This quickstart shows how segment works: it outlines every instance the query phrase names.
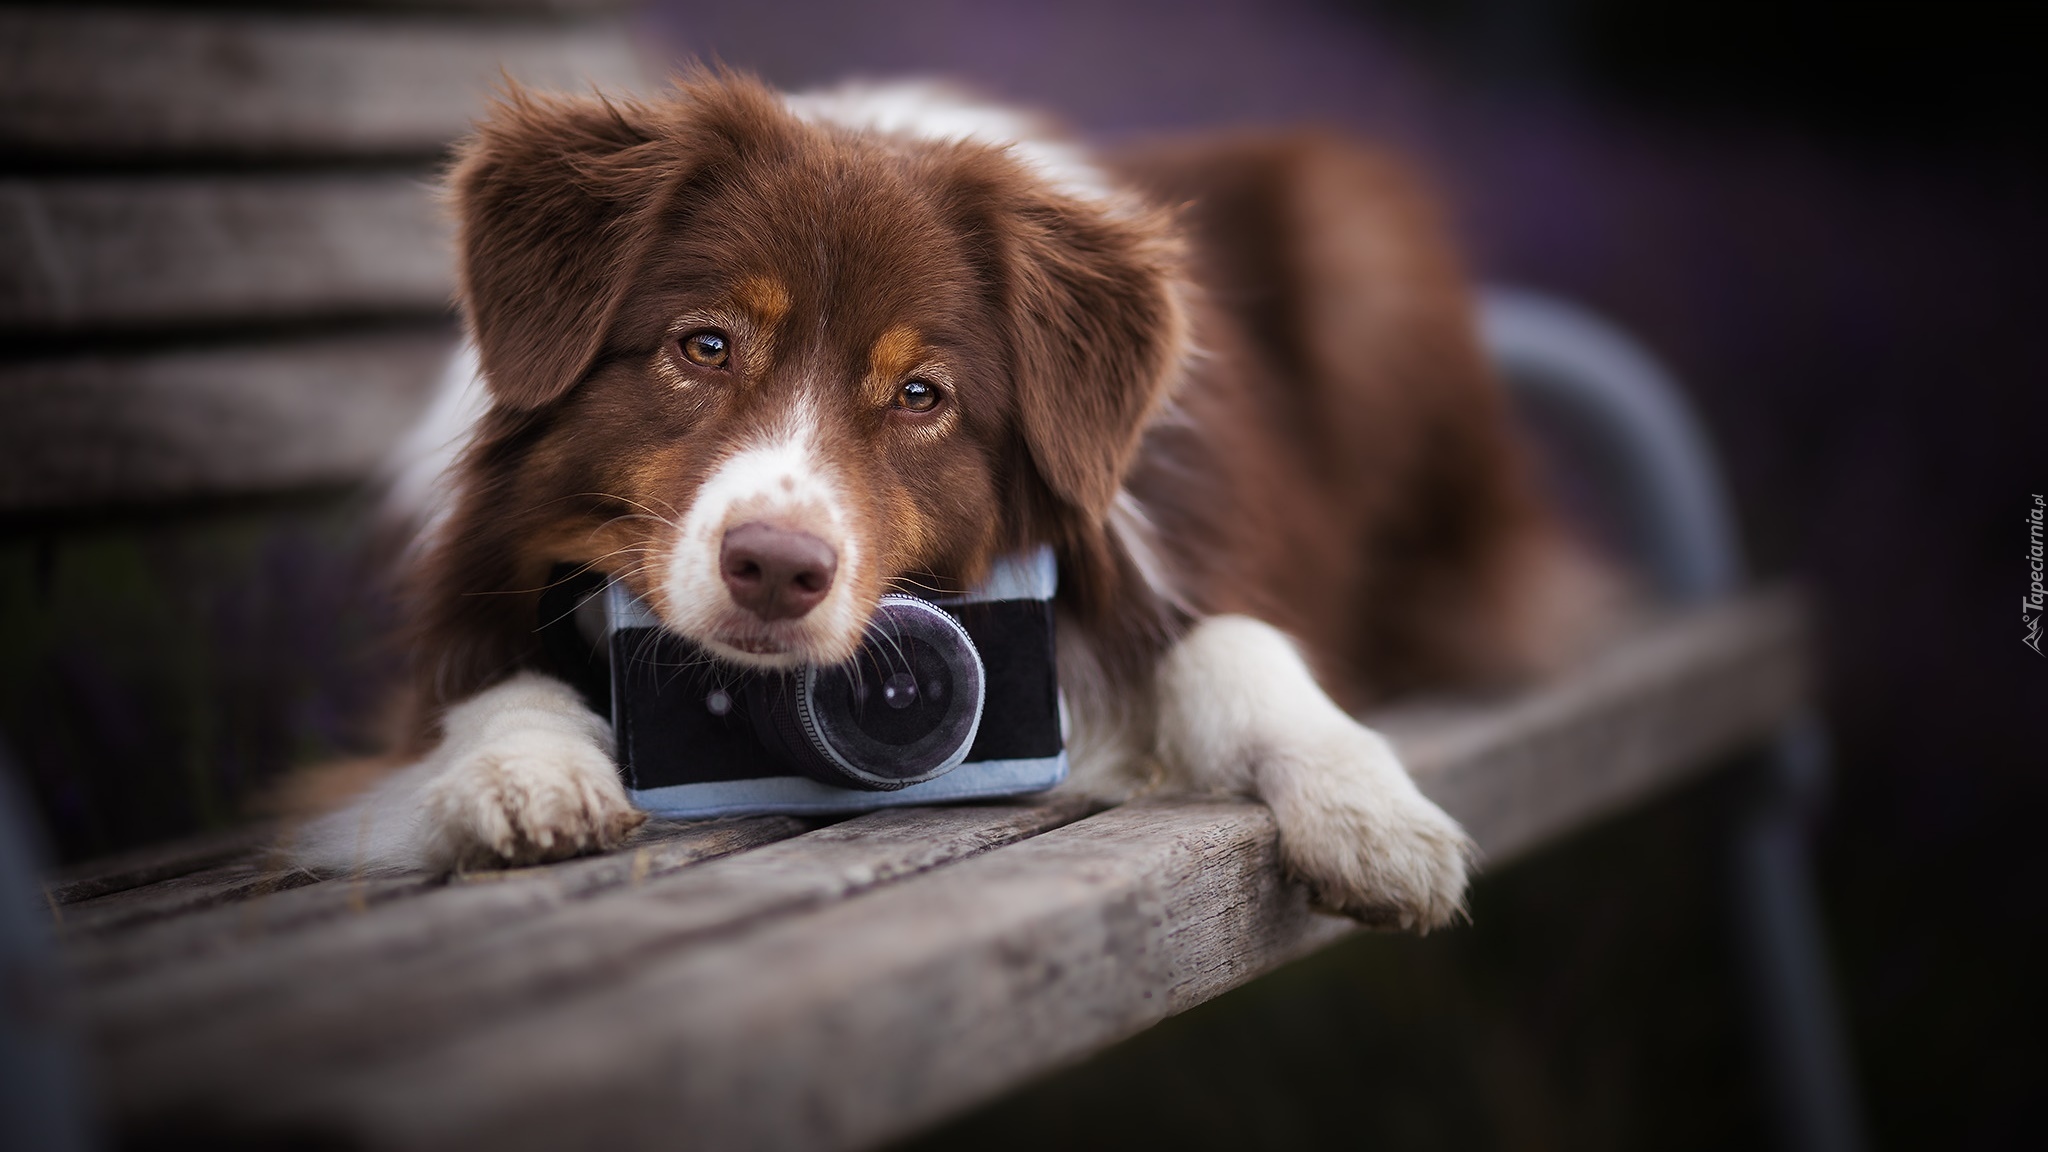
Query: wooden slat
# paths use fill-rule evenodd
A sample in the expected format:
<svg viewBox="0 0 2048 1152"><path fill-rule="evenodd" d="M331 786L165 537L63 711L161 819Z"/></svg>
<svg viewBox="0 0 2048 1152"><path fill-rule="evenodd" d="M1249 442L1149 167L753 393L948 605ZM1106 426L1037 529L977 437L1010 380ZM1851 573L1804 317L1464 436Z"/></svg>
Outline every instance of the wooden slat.
<svg viewBox="0 0 2048 1152"><path fill-rule="evenodd" d="M105 984L133 975L160 972L172 965L188 963L231 950L244 949L343 918L363 915L388 903L441 888L444 879L424 874L395 876L335 878L184 915L173 919L123 926L115 932L82 939L66 934L66 955L69 968L77 979Z"/></svg>
<svg viewBox="0 0 2048 1152"><path fill-rule="evenodd" d="M304 15L256 11L206 13L40 6L0 10L0 148L100 157L212 154L280 156L431 155L466 129L504 73L534 88L582 91L595 84L612 91L639 84L640 72L628 35L612 20L543 21L402 15Z"/></svg>
<svg viewBox="0 0 2048 1152"><path fill-rule="evenodd" d="M370 971L418 953L457 944L568 903L663 876L678 869L798 835L808 826L791 817L761 817L706 822L653 824L621 852L553 866L457 876L446 885L417 886L344 878L243 905L163 924L110 943L90 942L67 950L76 973L102 981L95 999L114 1006L132 1002L150 1019L177 1018L180 1013L204 1014L271 995L287 995L305 981ZM373 894L380 906L375 917L362 916Z"/></svg>
<svg viewBox="0 0 2048 1152"><path fill-rule="evenodd" d="M119 1110L134 1124L204 1105L244 1126L328 1127L377 1147L649 1144L687 1131L693 1146L861 1147L902 1134L1084 1055L1348 931L1349 923L1314 913L1277 875L1271 815L1255 803L1147 800L832 902L725 916L709 869L573 906L553 904L484 942L461 930L377 973L375 950L351 956L352 979L293 979L299 952L245 953L189 973L234 972L206 995L138 977L94 997ZM1804 700L1799 608L1788 596L1763 596L1658 623L1553 684L1490 707L1410 711L1386 718L1425 788L1459 816L1498 861L1699 770L1702 760L1759 739ZM834 867L791 840L761 875L830 895ZM237 1009L234 989L250 984L260 998ZM734 876L749 870L744 854L725 863Z"/></svg>
<svg viewBox="0 0 2048 1152"><path fill-rule="evenodd" d="M1686 614L1651 626L1541 691L1497 701L1412 708L1367 719L1392 740L1423 789L1463 824L1495 866L1696 774L1782 720L1810 690L1803 608L1798 595L1783 589Z"/></svg>
<svg viewBox="0 0 2048 1152"><path fill-rule="evenodd" d="M252 824L142 848L61 869L45 884L45 894L53 907L60 907L186 875L249 854L276 833L269 825Z"/></svg>
<svg viewBox="0 0 2048 1152"><path fill-rule="evenodd" d="M74 939L126 929L138 924L178 917L202 909L293 889L319 880L317 875L292 868L281 868L259 858L239 860L70 906L63 913L62 930L67 937Z"/></svg>
<svg viewBox="0 0 2048 1152"><path fill-rule="evenodd" d="M0 512L270 491L359 480L385 458L422 409L454 346L453 331L433 328L140 355L40 360L0 364Z"/></svg>
<svg viewBox="0 0 2048 1152"><path fill-rule="evenodd" d="M0 180L0 328L69 333L97 329L175 330L182 327L355 315L446 314L452 283L449 231L425 171L397 173Z"/></svg>
<svg viewBox="0 0 2048 1152"><path fill-rule="evenodd" d="M719 945L684 950L595 991L357 1072L298 1079L284 1093L252 1093L236 1105L254 1115L342 1129L379 1147L651 1147L687 1131L690 1147L859 1148L910 1130L1129 1035L1350 929L1349 922L1311 912L1302 893L1279 880L1271 815L1261 806L1229 802L1138 803L800 918L774 921Z"/></svg>
<svg viewBox="0 0 2048 1152"><path fill-rule="evenodd" d="M109 1039L153 1034L167 1060L142 1076L160 1087L174 1084L195 1051L214 1069L252 1058L245 1075L259 1079L303 1074L310 1063L384 1049L550 995L588 985L658 950L757 920L790 914L1059 826L1089 813L1088 803L1070 799L1034 805L981 805L946 809L881 811L800 837L667 876L647 875L630 892L646 900L583 900L459 945L401 957L372 969L355 961L366 949L393 955L392 939L412 935L418 928L386 919L347 924L298 942L294 981L258 981L239 971L182 981L157 969L94 998L96 1024ZM153 1058L145 1045L136 1047L134 1069L150 1069ZM366 1021L359 1006L371 1001L381 1008Z"/></svg>
<svg viewBox="0 0 2048 1152"><path fill-rule="evenodd" d="M220 952L245 950L256 944L274 944L286 936L361 915L376 907L442 887L444 879L420 873L399 876L341 877L127 931L112 939L81 939L68 922L64 925L71 968L78 977L108 984L127 974L141 972L156 980L172 966L198 960ZM588 896L614 885L663 875L674 869L802 832L802 822L778 819L757 821L688 822L653 820L638 829L627 846L607 864L585 862L568 883L545 869L455 877L454 885L534 882L576 896Z"/></svg>
<svg viewBox="0 0 2048 1152"><path fill-rule="evenodd" d="M426 13L476 13L517 16L532 13L543 13L573 15L616 13L639 7L645 0L328 0L325 6L330 9L356 9Z"/></svg>

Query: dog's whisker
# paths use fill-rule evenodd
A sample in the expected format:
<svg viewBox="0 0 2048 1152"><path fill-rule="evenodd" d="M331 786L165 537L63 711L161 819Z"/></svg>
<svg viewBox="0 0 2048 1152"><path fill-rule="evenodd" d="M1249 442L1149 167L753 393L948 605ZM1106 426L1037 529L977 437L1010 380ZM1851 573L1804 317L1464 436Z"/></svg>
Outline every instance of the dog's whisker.
<svg viewBox="0 0 2048 1152"><path fill-rule="evenodd" d="M906 574L888 578L885 583L893 591L908 589L915 589L932 593L937 595L950 596L965 595L966 589L948 588L925 583Z"/></svg>
<svg viewBox="0 0 2048 1152"><path fill-rule="evenodd" d="M561 499L595 498L610 500L629 505L638 509L649 517L670 524L675 518L675 510L671 504L669 514L665 516L640 501L613 493L600 491L587 491L570 495Z"/></svg>

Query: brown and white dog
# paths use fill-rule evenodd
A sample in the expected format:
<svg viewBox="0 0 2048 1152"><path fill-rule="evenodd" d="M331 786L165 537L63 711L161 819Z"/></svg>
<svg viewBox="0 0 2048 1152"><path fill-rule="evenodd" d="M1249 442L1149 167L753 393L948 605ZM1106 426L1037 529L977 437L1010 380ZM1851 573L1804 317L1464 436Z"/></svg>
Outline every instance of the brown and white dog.
<svg viewBox="0 0 2048 1152"><path fill-rule="evenodd" d="M482 385L445 403L402 483L422 522L410 577L416 669L413 761L299 837L302 862L342 871L528 862L614 846L639 823L614 768L611 730L566 686L535 671L537 596L559 563L585 564L627 584L671 629L734 664L770 668L847 659L885 590L967 586L1001 553L1046 542L1059 557L1059 672L1073 715L1070 788L1124 795L1145 783L1256 796L1273 808L1285 862L1324 904L1374 923L1430 929L1460 913L1471 847L1458 825L1418 792L1383 739L1350 718L1362 703L1412 688L1498 679L1538 664L1549 644L1561 550L1532 496L1472 325L1465 285L1425 198L1389 160L1321 136L1217 139L1090 158L1025 117L925 85L862 87L788 98L733 74L698 74L652 103L509 95L465 146L453 171L463 303Z"/></svg>

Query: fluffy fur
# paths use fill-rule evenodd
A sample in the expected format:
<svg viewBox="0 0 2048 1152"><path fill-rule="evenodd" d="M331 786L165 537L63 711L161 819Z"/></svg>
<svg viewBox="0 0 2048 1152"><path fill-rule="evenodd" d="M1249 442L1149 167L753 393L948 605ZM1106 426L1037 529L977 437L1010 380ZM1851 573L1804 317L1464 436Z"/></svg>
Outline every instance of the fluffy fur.
<svg viewBox="0 0 2048 1152"><path fill-rule="evenodd" d="M1391 161L1316 135L1207 139L1090 158L1025 117L928 86L869 87L784 99L742 76L696 75L656 103L509 96L464 148L449 185L460 227L461 293L482 384L440 404L398 486L422 532L408 572L416 657L410 764L304 832L301 859L336 869L440 868L537 860L616 845L637 822L611 769L611 733L564 687L535 672L537 595L558 563L588 565L646 597L669 627L732 662L765 668L845 658L886 589L967 585L1002 551L1049 542L1060 558L1060 674L1074 717L1072 787L1120 795L1147 782L1256 796L1273 807L1287 866L1327 905L1375 923L1429 929L1460 911L1471 848L1456 824L1418 793L1385 743L1349 717L1358 706L1398 691L1511 677L1540 664L1562 622L1545 601L1568 564L1533 499L1473 333L1464 284L1424 197ZM728 595L719 542L741 522L801 534L837 556L828 591L801 616L764 619ZM719 336L724 360L691 352L703 332ZM938 393L930 408L905 400L909 380Z"/></svg>

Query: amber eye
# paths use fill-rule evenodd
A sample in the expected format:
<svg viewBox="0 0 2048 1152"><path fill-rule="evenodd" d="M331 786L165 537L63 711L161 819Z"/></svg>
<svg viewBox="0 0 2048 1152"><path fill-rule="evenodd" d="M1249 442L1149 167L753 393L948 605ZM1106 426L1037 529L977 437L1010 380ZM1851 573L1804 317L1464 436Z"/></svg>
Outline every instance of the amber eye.
<svg viewBox="0 0 2048 1152"><path fill-rule="evenodd" d="M917 413L930 412L940 401L940 392L937 386L925 380L915 379L906 382L899 388L896 399L896 406Z"/></svg>
<svg viewBox="0 0 2048 1152"><path fill-rule="evenodd" d="M729 340L724 334L714 330L701 330L685 336L680 342L683 353L688 360L697 365L714 368L722 368L727 365L730 355Z"/></svg>

